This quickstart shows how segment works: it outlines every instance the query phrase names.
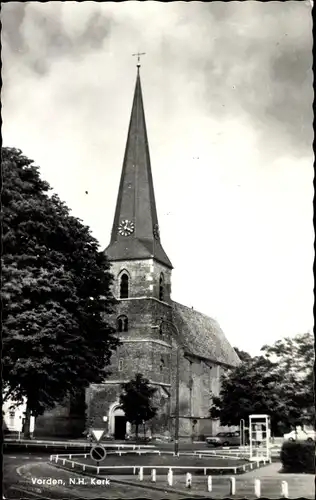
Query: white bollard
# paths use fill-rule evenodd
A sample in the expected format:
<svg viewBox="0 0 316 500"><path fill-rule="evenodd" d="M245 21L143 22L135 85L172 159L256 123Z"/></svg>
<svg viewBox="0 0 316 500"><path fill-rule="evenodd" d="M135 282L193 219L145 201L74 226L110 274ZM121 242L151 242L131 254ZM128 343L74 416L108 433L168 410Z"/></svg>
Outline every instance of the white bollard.
<svg viewBox="0 0 316 500"><path fill-rule="evenodd" d="M152 482L156 482L156 469L152 469L151 474L151 480Z"/></svg>
<svg viewBox="0 0 316 500"><path fill-rule="evenodd" d="M281 496L284 498L288 498L288 485L287 481L282 481L281 486Z"/></svg>
<svg viewBox="0 0 316 500"><path fill-rule="evenodd" d="M143 467L140 467L139 470L139 480L142 481L143 481Z"/></svg>
<svg viewBox="0 0 316 500"><path fill-rule="evenodd" d="M173 485L173 472L171 468L170 468L168 472L167 479L168 485L171 486Z"/></svg>
<svg viewBox="0 0 316 500"><path fill-rule="evenodd" d="M208 476L207 481L207 491L210 492L212 491L212 477L210 476Z"/></svg>
<svg viewBox="0 0 316 500"><path fill-rule="evenodd" d="M255 479L254 486L255 494L256 498L260 498L261 496L261 483L260 479Z"/></svg>
<svg viewBox="0 0 316 500"><path fill-rule="evenodd" d="M74 468L74 462L72 462L72 468Z"/></svg>
<svg viewBox="0 0 316 500"><path fill-rule="evenodd" d="M85 471L86 467L87 466L83 465L83 471Z"/></svg>
<svg viewBox="0 0 316 500"><path fill-rule="evenodd" d="M191 473L187 473L186 476L186 486L187 488L191 488L192 486L192 475Z"/></svg>
<svg viewBox="0 0 316 500"><path fill-rule="evenodd" d="M235 495L236 493L236 479L233 477L231 477L230 480L230 495Z"/></svg>

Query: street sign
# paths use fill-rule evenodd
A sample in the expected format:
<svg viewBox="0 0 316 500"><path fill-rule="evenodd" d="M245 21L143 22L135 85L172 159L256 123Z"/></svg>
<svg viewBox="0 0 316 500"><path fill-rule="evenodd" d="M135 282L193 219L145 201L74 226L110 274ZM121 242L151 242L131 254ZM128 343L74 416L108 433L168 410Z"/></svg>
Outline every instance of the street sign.
<svg viewBox="0 0 316 500"><path fill-rule="evenodd" d="M90 455L92 459L98 462L103 461L106 456L106 451L104 447L100 445L97 445L93 447L90 452Z"/></svg>
<svg viewBox="0 0 316 500"><path fill-rule="evenodd" d="M94 438L98 443L101 439L105 431L104 429L91 429L91 433Z"/></svg>

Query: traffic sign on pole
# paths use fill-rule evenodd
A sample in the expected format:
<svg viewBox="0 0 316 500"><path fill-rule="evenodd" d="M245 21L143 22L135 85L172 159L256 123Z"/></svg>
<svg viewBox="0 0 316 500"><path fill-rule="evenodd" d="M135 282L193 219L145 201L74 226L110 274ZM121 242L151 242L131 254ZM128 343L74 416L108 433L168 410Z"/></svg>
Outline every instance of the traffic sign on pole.
<svg viewBox="0 0 316 500"><path fill-rule="evenodd" d="M104 429L91 429L91 431L90 431L92 435L98 443L100 441L105 431Z"/></svg>
<svg viewBox="0 0 316 500"><path fill-rule="evenodd" d="M97 462L103 461L106 456L106 452L105 448L101 445L97 445L93 447L92 448L90 452L90 457Z"/></svg>

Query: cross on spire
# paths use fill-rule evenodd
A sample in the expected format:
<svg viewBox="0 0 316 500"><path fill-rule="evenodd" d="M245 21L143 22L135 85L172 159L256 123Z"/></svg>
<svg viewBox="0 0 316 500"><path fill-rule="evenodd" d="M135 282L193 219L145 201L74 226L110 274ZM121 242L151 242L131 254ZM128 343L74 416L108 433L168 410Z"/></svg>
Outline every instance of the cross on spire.
<svg viewBox="0 0 316 500"><path fill-rule="evenodd" d="M140 56L144 55L147 53L143 53L137 52L139 53L132 54L132 56L137 56L138 60L137 58L137 68L140 68L141 64L140 66Z"/></svg>

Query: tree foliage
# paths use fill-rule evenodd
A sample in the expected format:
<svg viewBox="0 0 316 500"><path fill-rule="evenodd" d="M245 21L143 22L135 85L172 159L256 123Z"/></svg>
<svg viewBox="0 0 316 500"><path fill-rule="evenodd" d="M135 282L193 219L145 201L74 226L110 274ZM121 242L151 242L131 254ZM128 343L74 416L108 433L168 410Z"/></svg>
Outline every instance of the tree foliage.
<svg viewBox="0 0 316 500"><path fill-rule="evenodd" d="M157 410L153 405L153 399L157 389L150 386L149 384L149 380L143 377L143 375L138 373L135 378L122 385L123 392L120 396L120 404L125 414L127 421L135 425L136 431L136 438L138 438L138 431L139 425L155 417Z"/></svg>
<svg viewBox="0 0 316 500"><path fill-rule="evenodd" d="M236 353L241 361L250 361L251 359L251 358L250 354L236 347L234 347L234 349Z"/></svg>
<svg viewBox="0 0 316 500"><path fill-rule="evenodd" d="M18 150L10 148L2 148L3 185L2 196L2 224L3 234L2 277L3 381L7 397L19 403L26 397L28 410L35 416L63 401L67 395L76 394L79 388L86 387L93 382L101 382L104 378L104 367L109 363L112 350L116 348L118 342L114 336L114 329L107 323L107 315L112 312L115 302L110 290L112 279L109 264L104 254L98 250L98 242L92 237L88 228L78 219L70 215L70 210L55 194L50 196L48 183L41 179L38 168Z"/></svg>
<svg viewBox="0 0 316 500"><path fill-rule="evenodd" d="M227 372L223 377L219 397L213 397L212 405L210 412L211 418L220 418L222 425L239 425L241 419L248 421L249 414L269 414L271 418L271 425L273 434L300 424L309 424L314 421L313 370L314 356L313 339L310 333L280 340L272 346L264 346L261 351L262 355L251 358L244 357L242 364L236 368Z"/></svg>

